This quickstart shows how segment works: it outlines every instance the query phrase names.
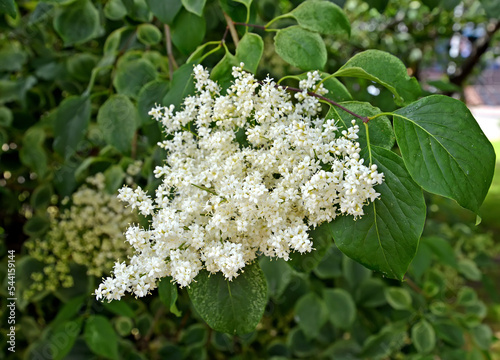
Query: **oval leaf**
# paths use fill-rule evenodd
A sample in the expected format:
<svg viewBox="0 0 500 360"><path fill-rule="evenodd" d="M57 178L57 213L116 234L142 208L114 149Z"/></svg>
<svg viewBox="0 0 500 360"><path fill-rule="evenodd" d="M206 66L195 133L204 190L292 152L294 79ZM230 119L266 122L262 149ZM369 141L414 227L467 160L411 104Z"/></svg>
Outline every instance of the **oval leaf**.
<svg viewBox="0 0 500 360"><path fill-rule="evenodd" d="M150 10L159 20L165 24L172 24L175 17L179 11L182 7L182 3L178 0L145 0Z"/></svg>
<svg viewBox="0 0 500 360"><path fill-rule="evenodd" d="M132 142L136 128L137 118L136 108L126 96L122 95L113 95L103 104L99 110L97 117L97 122L106 142L112 145L122 153L129 153L131 148Z"/></svg>
<svg viewBox="0 0 500 360"><path fill-rule="evenodd" d="M411 309L412 301L411 296L407 290L402 288L396 287L390 287L385 289L384 294L387 301L394 309L399 310L407 310Z"/></svg>
<svg viewBox="0 0 500 360"><path fill-rule="evenodd" d="M416 252L419 238L422 232L426 213L426 209L422 190L412 179L408 173L401 158L389 150L378 147L371 147L373 162L385 176L385 181L376 187L376 191L381 194L379 199L365 207L365 215L355 221L352 216L340 216L330 223L337 246L343 253L367 267L381 272L387 276L401 280Z"/></svg>
<svg viewBox="0 0 500 360"><path fill-rule="evenodd" d="M405 164L413 179L427 191L456 200L461 206L477 213L487 193L492 180L495 166L495 153L493 147L484 134L469 110L461 101L443 95L433 95L419 100L406 107L394 112L394 127L397 141Z"/></svg>
<svg viewBox="0 0 500 360"><path fill-rule="evenodd" d="M155 80L157 76L157 72L154 66L150 62L145 59L140 58L132 60L119 62L115 76L113 80L113 85L119 94L121 94L136 98L144 85L149 82Z"/></svg>
<svg viewBox="0 0 500 360"><path fill-rule="evenodd" d="M352 297L348 292L342 289L325 289L323 295L329 314L329 318L333 325L341 329L349 329L352 325L356 317L356 306Z"/></svg>
<svg viewBox="0 0 500 360"><path fill-rule="evenodd" d="M242 62L245 64L244 69L252 73L256 73L261 58L263 53L264 45L262 38L258 35L253 33L246 33L241 39L236 50L236 58L238 62Z"/></svg>
<svg viewBox="0 0 500 360"><path fill-rule="evenodd" d="M170 84L170 89L163 99L161 103L167 107L172 104L174 105L176 110L179 110L181 103L185 97L194 93L195 89L193 77L193 65L188 63L178 68L173 74L173 78Z"/></svg>
<svg viewBox="0 0 500 360"><path fill-rule="evenodd" d="M307 338L311 339L315 338L319 335L321 328L326 322L328 318L327 309L324 302L315 294L311 292L301 297L296 304L295 309L295 318L298 323L300 328Z"/></svg>
<svg viewBox="0 0 500 360"><path fill-rule="evenodd" d="M436 342L436 337L435 332L433 328L429 322L424 319L422 319L412 327L411 332L411 339L413 344L419 353L425 354L433 350L435 346Z"/></svg>
<svg viewBox="0 0 500 360"><path fill-rule="evenodd" d="M325 66L327 58L327 53L325 45L319 34L308 31L298 26L291 26L278 31L274 39L276 53L284 60L290 64L304 70L312 70L321 69Z"/></svg>
<svg viewBox="0 0 500 360"><path fill-rule="evenodd" d="M88 346L94 353L102 356L108 359L118 359L118 341L117 336L113 329L112 325L106 317L99 315L91 315L86 322L84 332L84 339Z"/></svg>
<svg viewBox="0 0 500 360"><path fill-rule="evenodd" d="M374 81L385 87L394 94L396 103L400 105L407 104L417 99L421 92L420 86L415 78L408 76L406 67L398 58L386 52L378 50L367 50L354 56L333 75L338 76L344 76L362 78Z"/></svg>
<svg viewBox="0 0 500 360"><path fill-rule="evenodd" d="M171 35L173 44L185 55L188 55L194 51L201 43L205 35L206 27L205 18L184 10L182 10L176 17L172 26L172 31Z"/></svg>
<svg viewBox="0 0 500 360"><path fill-rule="evenodd" d="M77 0L61 7L54 19L53 24L54 28L63 40L65 46L86 42L94 37L98 34L100 26L99 13L93 4L90 0Z"/></svg>
<svg viewBox="0 0 500 360"><path fill-rule="evenodd" d="M139 41L146 45L153 45L157 44L161 41L162 37L162 35L160 31L156 26L149 24L141 24L137 29L137 37Z"/></svg>
<svg viewBox="0 0 500 360"><path fill-rule="evenodd" d="M182 0L181 2L185 9L194 14L201 17L203 14L203 10L205 6L206 0Z"/></svg>
<svg viewBox="0 0 500 360"><path fill-rule="evenodd" d="M188 290L189 295L196 310L207 323L214 330L231 334L245 334L253 331L262 317L267 300L267 286L264 275L257 262L244 267L244 272L230 282L220 273L210 274L206 271L200 272Z"/></svg>
<svg viewBox="0 0 500 360"><path fill-rule="evenodd" d="M302 3L289 14L295 18L300 26L305 29L328 35L346 34L350 35L351 30L350 23L346 16L340 7L333 3L328 1L322 1L310 0Z"/></svg>

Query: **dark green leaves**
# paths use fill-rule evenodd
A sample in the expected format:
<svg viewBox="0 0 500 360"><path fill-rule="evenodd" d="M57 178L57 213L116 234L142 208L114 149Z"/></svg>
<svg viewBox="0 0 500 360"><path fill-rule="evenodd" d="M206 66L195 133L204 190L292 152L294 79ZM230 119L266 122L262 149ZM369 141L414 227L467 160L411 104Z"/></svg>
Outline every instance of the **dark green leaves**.
<svg viewBox="0 0 500 360"><path fill-rule="evenodd" d="M460 205L477 213L487 193L493 176L495 157L494 149L465 105L460 101L446 96L434 95L419 100L406 107L394 112L394 129L404 162L413 179L427 191L456 200Z"/></svg>
<svg viewBox="0 0 500 360"><path fill-rule="evenodd" d="M150 62L142 58L119 62L113 83L114 86L119 94L126 95L135 98L137 97L142 87L147 83L156 79L157 75L156 69Z"/></svg>
<svg viewBox="0 0 500 360"><path fill-rule="evenodd" d="M355 260L372 269L382 272L387 276L401 280L416 252L419 239L423 229L426 211L422 190L411 178L404 165L402 159L391 151L378 147L371 147L373 163L378 165L379 171L384 172L385 182L376 186L375 190L381 194L379 199L364 208L365 213L363 217L354 221L351 216L340 216L330 223L336 244L342 252ZM366 153L364 157L368 161Z"/></svg>
<svg viewBox="0 0 500 360"><path fill-rule="evenodd" d="M385 87L394 94L396 103L400 105L407 104L417 99L421 92L420 87L416 79L408 76L405 65L396 57L385 52L377 50L367 50L354 56L333 75L338 76L347 76L367 79L376 82Z"/></svg>
<svg viewBox="0 0 500 360"><path fill-rule="evenodd" d="M188 11L201 17L203 14L203 10L205 6L206 0L181 0L183 5Z"/></svg>
<svg viewBox="0 0 500 360"><path fill-rule="evenodd" d="M245 334L253 331L262 317L267 300L267 285L263 274L257 263L245 267L244 272L231 281L226 280L221 273L211 274L204 270L195 278L195 282L191 283L188 293L196 310L207 323L214 330L231 334Z"/></svg>
<svg viewBox="0 0 500 360"><path fill-rule="evenodd" d="M89 97L79 96L65 98L57 110L54 126L54 150L66 159L72 156L76 152L76 147L83 137L87 129L90 119L91 106Z"/></svg>
<svg viewBox="0 0 500 360"><path fill-rule="evenodd" d="M86 42L87 41L98 35L100 28L98 11L90 0L77 0L61 7L54 19L54 28L64 41L65 46Z"/></svg>
<svg viewBox="0 0 500 360"><path fill-rule="evenodd" d="M252 73L256 73L259 63L263 53L264 45L262 38L259 35L251 33L246 33L240 41L236 50L236 59L241 62L245 63L244 69Z"/></svg>
<svg viewBox="0 0 500 360"><path fill-rule="evenodd" d="M193 64L184 64L175 71L173 75L173 78L170 84L170 89L161 102L163 106L168 106L172 104L174 105L176 110L179 110L181 104L184 98L189 95L193 94L195 89L193 79Z"/></svg>
<svg viewBox="0 0 500 360"><path fill-rule="evenodd" d="M296 321L298 322L299 326L308 339L315 339L319 334L321 327L325 324L328 319L328 311L322 299L312 292L301 297L296 304L295 309Z"/></svg>
<svg viewBox="0 0 500 360"><path fill-rule="evenodd" d="M349 329L354 322L356 315L356 306L352 297L347 291L340 289L326 289L323 294L331 322L337 327L341 329Z"/></svg>
<svg viewBox="0 0 500 360"><path fill-rule="evenodd" d="M351 28L349 21L341 8L329 1L320 1L310 0L302 3L289 14L296 19L298 23L302 28L319 33L330 35L345 34L350 35Z"/></svg>
<svg viewBox="0 0 500 360"><path fill-rule="evenodd" d="M275 43L275 49L277 54L290 64L304 70L310 70L321 69L326 65L327 55L325 44L319 34L308 31L298 26L292 26L278 31L274 39Z"/></svg>
<svg viewBox="0 0 500 360"><path fill-rule="evenodd" d="M177 288L176 284L172 283L170 278L162 278L158 285L158 291L160 299L163 303L171 312L177 316L180 316L181 314L177 308L176 303L178 295Z"/></svg>
<svg viewBox="0 0 500 360"><path fill-rule="evenodd" d="M0 13L5 13L9 15L13 18L15 18L17 14L17 13L14 0L0 0Z"/></svg>
<svg viewBox="0 0 500 360"><path fill-rule="evenodd" d="M151 12L161 21L166 24L172 24L175 17L179 11L182 7L182 3L178 0L145 0Z"/></svg>
<svg viewBox="0 0 500 360"><path fill-rule="evenodd" d="M84 338L89 348L95 353L108 359L118 359L118 339L109 320L105 317L100 315L93 315L87 319L84 331Z"/></svg>
<svg viewBox="0 0 500 360"><path fill-rule="evenodd" d="M97 117L97 122L103 134L105 140L111 145L112 145L122 153L129 153L131 148L132 142L137 124L137 112L135 107L127 97L122 95L113 95L103 104L99 110Z"/></svg>
<svg viewBox="0 0 500 360"><path fill-rule="evenodd" d="M172 26L172 42L183 54L188 55L195 50L204 38L206 29L205 18L196 15L188 11L182 10L176 17Z"/></svg>

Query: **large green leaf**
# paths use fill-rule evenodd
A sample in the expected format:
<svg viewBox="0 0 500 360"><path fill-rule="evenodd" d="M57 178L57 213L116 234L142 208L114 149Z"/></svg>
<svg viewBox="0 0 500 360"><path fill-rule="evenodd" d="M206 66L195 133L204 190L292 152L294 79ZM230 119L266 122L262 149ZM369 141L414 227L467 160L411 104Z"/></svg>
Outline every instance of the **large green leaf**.
<svg viewBox="0 0 500 360"><path fill-rule="evenodd" d="M200 272L188 289L189 296L196 310L207 323L214 330L231 334L245 334L253 331L262 317L267 300L267 285L264 275L257 262L245 267L243 272L230 282L219 272L215 274L210 274L205 270Z"/></svg>
<svg viewBox="0 0 500 360"><path fill-rule="evenodd" d="M77 144L82 140L90 121L91 107L90 99L85 96L72 96L62 101L57 111L54 124L54 150L66 159L70 157L75 153Z"/></svg>
<svg viewBox="0 0 500 360"><path fill-rule="evenodd" d="M313 292L309 292L300 298L295 305L295 318L306 337L310 339L314 339L319 335L321 328L326 322L328 319L328 311L324 301Z"/></svg>
<svg viewBox="0 0 500 360"><path fill-rule="evenodd" d="M181 0L182 4L186 10L201 17L203 14L203 10L205 6L206 0Z"/></svg>
<svg viewBox="0 0 500 360"><path fill-rule="evenodd" d="M309 31L297 26L291 26L278 31L274 39L276 53L284 60L290 64L304 70L314 70L323 69L326 63L327 57L327 53L325 45L320 35Z"/></svg>
<svg viewBox="0 0 500 360"><path fill-rule="evenodd" d="M386 116L380 116L368 122L368 130L371 145L382 147L390 150L394 146L395 138L391 123ZM367 147L367 138L366 129L361 119L355 117L340 108L332 106L326 118L333 118L339 121L337 127L341 130L345 130L352 126L351 121L356 119L356 124L359 126L358 141L362 149ZM340 103L342 106L355 113L362 116L372 116L381 113L380 109L366 102L351 101Z"/></svg>
<svg viewBox="0 0 500 360"><path fill-rule="evenodd" d="M90 349L95 353L108 359L119 359L118 350L118 338L110 322L106 317L99 315L91 315L85 323L84 334L85 341Z"/></svg>
<svg viewBox="0 0 500 360"><path fill-rule="evenodd" d="M173 78L170 84L170 89L163 99L161 103L164 106L169 107L171 104L175 106L176 111L180 110L180 106L184 98L189 95L193 94L195 90L193 74L193 64L187 63L178 68L173 74Z"/></svg>
<svg viewBox="0 0 500 360"><path fill-rule="evenodd" d="M329 35L345 34L350 35L351 27L348 19L340 7L333 3L328 1L323 1L309 0L304 2L294 9L289 15L295 18L300 26L305 29L316 32Z"/></svg>
<svg viewBox="0 0 500 360"><path fill-rule="evenodd" d="M82 318L75 320L70 320L60 324L54 328L51 334L50 333L49 341L51 352L53 355L53 360L61 360L65 358L72 348L80 332L82 324Z"/></svg>
<svg viewBox="0 0 500 360"><path fill-rule="evenodd" d="M376 186L376 191L381 194L379 199L365 207L365 213L360 219L354 220L352 216L340 216L330 223L337 246L346 255L370 268L381 272L387 276L401 280L416 252L420 236L422 232L425 219L426 209L422 190L412 179L407 171L401 158L391 151L379 147L371 146L373 164L377 164L379 171L384 172L385 182ZM364 155L365 160L370 160L366 151Z"/></svg>
<svg viewBox="0 0 500 360"><path fill-rule="evenodd" d="M206 30L206 25L205 18L196 15L183 9L176 17L172 26L172 42L184 55L188 55L194 51L203 40Z"/></svg>
<svg viewBox="0 0 500 360"><path fill-rule="evenodd" d="M132 60L119 62L113 82L113 84L119 94L127 95L133 98L137 98L142 87L149 82L155 80L158 74L154 66L150 62L142 58Z"/></svg>
<svg viewBox="0 0 500 360"><path fill-rule="evenodd" d="M61 6L54 19L53 24L54 28L63 40L65 46L86 42L99 34L100 26L99 13L98 11L90 0L77 0L65 5Z"/></svg>
<svg viewBox="0 0 500 360"><path fill-rule="evenodd" d="M323 295L328 311L330 321L337 327L341 329L349 329L352 325L356 317L356 306L352 297L346 290L338 288L339 289L324 289Z"/></svg>
<svg viewBox="0 0 500 360"><path fill-rule="evenodd" d="M344 76L362 78L374 81L385 87L393 93L395 97L395 102L400 105L407 104L417 99L421 92L421 90L417 80L408 76L405 65L396 57L386 52L378 50L367 50L356 55L347 61L338 71L333 74L336 76Z"/></svg>
<svg viewBox="0 0 500 360"><path fill-rule="evenodd" d="M236 50L236 58L238 62L242 62L245 64L244 69L252 73L256 73L261 58L263 53L264 45L262 38L258 35L253 33L246 33L241 39Z"/></svg>
<svg viewBox="0 0 500 360"><path fill-rule="evenodd" d="M178 0L145 0L151 12L161 21L166 24L172 24L175 17L179 11L182 7L182 3Z"/></svg>
<svg viewBox="0 0 500 360"><path fill-rule="evenodd" d="M100 107L97 117L97 122L103 134L104 138L108 144L112 145L122 153L130 153L132 142L137 125L137 110L130 100L125 95L113 95Z"/></svg>
<svg viewBox="0 0 500 360"><path fill-rule="evenodd" d="M405 164L409 172L415 181L427 191L456 200L460 205L472 211L477 212L487 193L492 180L495 164L495 153L493 147L484 134L465 104L458 100L440 95L433 95L419 100L405 107L394 112L394 127L397 141Z"/></svg>

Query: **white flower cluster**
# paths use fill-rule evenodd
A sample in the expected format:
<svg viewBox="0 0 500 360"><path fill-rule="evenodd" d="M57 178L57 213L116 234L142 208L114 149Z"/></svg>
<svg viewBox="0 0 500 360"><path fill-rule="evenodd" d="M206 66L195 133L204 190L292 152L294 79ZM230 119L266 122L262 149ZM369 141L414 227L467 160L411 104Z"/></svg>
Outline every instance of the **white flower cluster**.
<svg viewBox="0 0 500 360"><path fill-rule="evenodd" d="M128 291L142 297L155 288L158 278L169 276L182 287L190 284L202 268L212 273L221 272L229 281L237 276L242 268L261 254L288 260L291 252L305 253L314 249L307 230L342 214L362 216L364 205L380 196L372 187L383 182L383 174L377 172L377 166L366 167L359 155L360 147L356 141L359 128L356 124L340 133L333 120L320 118L321 106L318 99L307 94L314 89L319 95L328 92L322 85L315 86L321 78L317 72L309 73L307 79L300 82L302 92L296 93L294 102L284 88L278 86L269 78L260 83L250 74L243 71L242 66L233 68L234 81L225 95L221 95L219 86L209 78L209 73L200 64L194 68L196 95L185 98L182 110L174 113L174 107L155 107L149 114L162 123L168 138L159 145L168 151L166 165L155 168L155 175L163 180L153 198L141 189L121 188L119 197L152 219L150 229L130 226L125 237L136 252L128 264L116 262L113 277L106 278L96 291L97 298L118 299Z"/></svg>

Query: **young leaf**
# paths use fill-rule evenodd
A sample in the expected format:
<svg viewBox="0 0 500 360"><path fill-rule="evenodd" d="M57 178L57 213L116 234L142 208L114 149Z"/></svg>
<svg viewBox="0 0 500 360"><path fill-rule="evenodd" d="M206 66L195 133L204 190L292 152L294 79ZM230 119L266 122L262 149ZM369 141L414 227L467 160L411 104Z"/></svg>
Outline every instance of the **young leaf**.
<svg viewBox="0 0 500 360"><path fill-rule="evenodd" d="M175 18L179 11L182 7L182 3L178 0L145 0L150 10L159 20L165 24L172 24Z"/></svg>
<svg viewBox="0 0 500 360"><path fill-rule="evenodd" d="M402 288L396 287L390 287L385 289L384 293L387 301L394 309L399 310L411 310L412 300L411 296L407 290Z"/></svg>
<svg viewBox="0 0 500 360"><path fill-rule="evenodd" d="M97 122L106 142L114 147L122 153L130 153L132 142L137 125L137 110L130 100L125 95L112 95L100 108L97 115Z"/></svg>
<svg viewBox="0 0 500 360"><path fill-rule="evenodd" d="M374 81L385 87L395 95L395 102L399 105L407 104L417 99L421 92L421 90L417 80L408 76L405 65L396 57L386 52L378 50L367 50L355 55L334 74L336 76L344 76L362 78Z"/></svg>
<svg viewBox="0 0 500 360"><path fill-rule="evenodd" d="M118 359L118 338L110 322L106 317L99 315L91 315L86 322L84 330L84 339L88 346L94 353L109 359Z"/></svg>
<svg viewBox="0 0 500 360"><path fill-rule="evenodd" d="M201 43L205 35L206 27L205 18L196 15L185 10L182 10L176 17L172 26L172 42L184 55L188 55L194 51Z"/></svg>
<svg viewBox="0 0 500 360"><path fill-rule="evenodd" d="M245 64L244 69L252 73L256 73L259 63L263 53L264 45L262 38L258 35L253 33L246 33L241 39L236 50L236 58L238 62L242 62Z"/></svg>
<svg viewBox="0 0 500 360"><path fill-rule="evenodd" d="M386 116L381 116L369 121L368 128L370 140L370 144L388 149L389 151L394 146L395 138L391 123ZM340 121L337 127L341 130L346 130L352 126L351 121L354 119L359 127L359 131L358 133L359 139L357 140L362 148L367 148L367 138L365 126L363 124L362 120L354 117L350 114L339 108L331 107L329 112L326 118L333 118ZM381 113L380 109L366 102L350 101L348 102L343 102L340 104L349 110L362 116L372 116Z"/></svg>
<svg viewBox="0 0 500 360"><path fill-rule="evenodd" d="M341 329L349 329L355 321L356 315L356 306L352 297L347 291L340 289L324 289L323 295L327 309L329 314L329 318L333 325Z"/></svg>
<svg viewBox="0 0 500 360"><path fill-rule="evenodd" d="M301 27L308 30L328 35L346 34L350 35L351 30L350 23L346 16L340 7L333 3L328 1L321 1L309 0L304 2L294 9L290 14L294 18L295 18Z"/></svg>
<svg viewBox="0 0 500 360"><path fill-rule="evenodd" d="M164 106L169 107L172 103L175 107L175 110L180 110L180 106L184 98L189 95L193 94L195 89L194 85L193 76L193 64L187 63L177 69L173 74L173 78L170 84L170 89L163 99L161 103Z"/></svg>
<svg viewBox="0 0 500 360"><path fill-rule="evenodd" d="M54 126L54 150L66 159L72 156L76 152L76 147L83 137L87 129L90 120L91 106L89 97L79 96L73 96L64 99L57 110Z"/></svg>
<svg viewBox="0 0 500 360"><path fill-rule="evenodd" d="M488 350L489 349L494 338L493 335L491 328L487 325L485 324L481 324L471 330L472 338L473 336L474 341L480 349L484 350Z"/></svg>
<svg viewBox="0 0 500 360"><path fill-rule="evenodd" d="M77 0L65 5L61 6L53 21L54 28L63 40L65 46L82 43L87 41L98 35L100 27L99 13L93 4L91 0Z"/></svg>
<svg viewBox="0 0 500 360"><path fill-rule="evenodd" d="M104 9L104 14L108 19L113 20L119 20L126 16L127 14L127 10L122 1L120 0L110 0L105 4Z"/></svg>
<svg viewBox="0 0 500 360"><path fill-rule="evenodd" d="M153 45L157 44L161 41L162 37L162 33L160 31L156 26L149 24L142 24L138 26L137 31L137 37L139 41L146 45Z"/></svg>
<svg viewBox="0 0 500 360"><path fill-rule="evenodd" d="M321 328L326 322L328 318L328 313L324 301L314 293L310 292L300 298L296 304L295 309L295 317L300 327L307 338L312 339L316 338L319 334Z"/></svg>
<svg viewBox="0 0 500 360"><path fill-rule="evenodd" d="M203 10L205 6L206 0L182 0L182 3L185 9L194 14L201 17L203 14Z"/></svg>
<svg viewBox="0 0 500 360"><path fill-rule="evenodd" d="M284 60L290 64L304 70L314 70L321 69L325 66L327 58L327 53L325 45L319 34L308 31L298 26L291 26L278 31L274 39L276 53Z"/></svg>
<svg viewBox="0 0 500 360"><path fill-rule="evenodd" d="M364 215L359 219L355 220L350 216L340 216L330 223L337 246L343 253L371 269L379 271L387 276L401 280L416 252L419 238L422 232L425 219L426 209L422 190L411 178L407 171L401 158L389 150L373 146L371 150L373 163L378 165L378 170L384 173L385 181L376 187L376 191L380 193L380 198L366 207ZM364 158L368 161L366 151Z"/></svg>
<svg viewBox="0 0 500 360"><path fill-rule="evenodd" d="M267 300L267 287L264 274L256 262L251 265L247 265L242 273L231 281L227 280L221 273L211 274L204 270L200 272L188 289L189 296L196 310L213 330L233 334L242 335L253 331L262 317Z"/></svg>
<svg viewBox="0 0 500 360"><path fill-rule="evenodd" d="M436 342L436 337L435 332L433 328L429 322L424 319L422 319L412 327L411 332L411 339L413 344L419 353L424 354L429 352L433 350L435 346Z"/></svg>
<svg viewBox="0 0 500 360"><path fill-rule="evenodd" d="M419 100L394 112L394 126L396 137L403 159L408 170L414 180L427 191L456 200L461 206L477 213L487 193L492 180L495 164L495 153L493 147L486 137L468 109L461 101L443 95L433 95Z"/></svg>

